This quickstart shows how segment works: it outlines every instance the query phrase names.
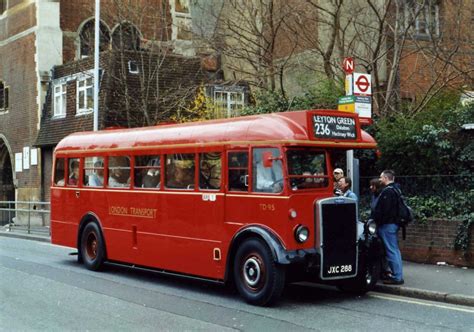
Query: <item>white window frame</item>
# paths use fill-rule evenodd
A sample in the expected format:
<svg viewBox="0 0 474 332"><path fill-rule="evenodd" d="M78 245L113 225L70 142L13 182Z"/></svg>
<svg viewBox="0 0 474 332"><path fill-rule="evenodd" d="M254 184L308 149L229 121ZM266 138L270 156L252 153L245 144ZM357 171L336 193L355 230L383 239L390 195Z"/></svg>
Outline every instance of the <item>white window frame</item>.
<svg viewBox="0 0 474 332"><path fill-rule="evenodd" d="M413 14L419 11L419 13L415 20L411 29L415 38L427 38L439 36L440 25L439 16L439 7L438 3L427 0L424 4L423 8L420 9L420 5L416 2L407 1L405 9L405 20L409 22L412 18ZM424 27L422 26L424 22Z"/></svg>
<svg viewBox="0 0 474 332"><path fill-rule="evenodd" d="M215 90L213 98L216 105L221 105L225 107L226 117L229 118L239 116L240 112L235 112L232 107L234 105L240 105L242 109L245 105L245 92L243 91L220 90ZM235 98L235 101L230 97L233 95L240 95L241 98ZM219 94L225 95L225 99L223 98L217 98L218 93Z"/></svg>
<svg viewBox="0 0 474 332"><path fill-rule="evenodd" d="M80 115L87 114L93 112L93 100L91 105L88 105L87 100L87 90L91 89L93 94L94 85L93 82L93 76L83 76L85 77L78 78L76 82L76 115ZM83 105L86 107L80 108L80 96L81 92L84 92L83 101ZM90 85L86 84L88 80L92 80L91 81ZM80 86L82 82L83 83L84 81L84 86Z"/></svg>
<svg viewBox="0 0 474 332"><path fill-rule="evenodd" d="M171 13L172 19L172 40L179 40L190 41L190 39L180 39L178 38L180 22L185 22L185 25L189 24L191 29L192 29L192 19L191 10L192 0L188 0L189 2L189 13L187 13L176 11L176 5L175 0L169 0L170 2Z"/></svg>
<svg viewBox="0 0 474 332"><path fill-rule="evenodd" d="M67 98L67 83L65 82L61 82L57 83L54 83L53 88L53 117L56 118L62 118L66 116ZM58 97L59 97L59 104L56 102ZM59 91L55 91L58 89L59 87Z"/></svg>
<svg viewBox="0 0 474 332"><path fill-rule="evenodd" d="M128 63L128 69L129 73L134 74L138 74L139 72L139 67L137 62L132 60L129 60ZM133 66L137 67L134 70Z"/></svg>

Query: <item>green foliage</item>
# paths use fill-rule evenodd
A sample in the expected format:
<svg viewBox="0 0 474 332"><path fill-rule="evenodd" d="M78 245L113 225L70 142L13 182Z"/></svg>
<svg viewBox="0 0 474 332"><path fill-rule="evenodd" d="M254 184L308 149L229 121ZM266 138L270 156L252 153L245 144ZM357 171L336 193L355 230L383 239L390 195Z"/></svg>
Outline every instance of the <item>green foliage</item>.
<svg viewBox="0 0 474 332"><path fill-rule="evenodd" d="M275 91L259 91L253 95L254 105L245 107L241 113L243 115L263 114L296 110L317 109L337 109L337 97L344 95L344 91L341 85L328 80L322 80L318 85L311 88L302 95L301 96L297 96L289 100L280 93Z"/></svg>
<svg viewBox="0 0 474 332"><path fill-rule="evenodd" d="M254 105L245 107L241 112L242 115L247 115L262 114L289 111L289 105L288 100L283 97L283 95L275 91L259 91L253 95Z"/></svg>
<svg viewBox="0 0 474 332"><path fill-rule="evenodd" d="M474 145L471 135L462 130L461 126L466 123L474 123L474 104L466 107L453 106L451 102L442 103L436 99L434 106L430 104L427 108L412 117L407 117L402 113L386 119L379 120L376 125L376 137L382 155L377 165L378 169L390 168L396 170L398 174L408 174L412 175L423 174L458 174L462 172L472 174L474 155Z"/></svg>
<svg viewBox="0 0 474 332"><path fill-rule="evenodd" d="M436 218L448 220L463 220L472 218L472 209L474 198L474 189L463 191L458 189L456 190L452 190L446 195L441 196L433 195L424 195L408 197L407 200L408 204L412 207L416 214L416 220L419 222L425 222L431 218Z"/></svg>
<svg viewBox="0 0 474 332"><path fill-rule="evenodd" d="M296 110L299 109L337 109L337 99L345 94L343 86L341 84L337 84L333 81L327 80L322 80L319 85L313 87L301 96L295 97L291 103L291 108Z"/></svg>

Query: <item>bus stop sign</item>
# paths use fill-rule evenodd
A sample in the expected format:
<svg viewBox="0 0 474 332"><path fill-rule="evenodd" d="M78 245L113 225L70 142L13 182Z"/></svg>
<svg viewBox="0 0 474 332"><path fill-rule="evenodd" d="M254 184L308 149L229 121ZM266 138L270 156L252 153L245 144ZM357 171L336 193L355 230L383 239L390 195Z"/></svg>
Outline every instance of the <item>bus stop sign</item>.
<svg viewBox="0 0 474 332"><path fill-rule="evenodd" d="M346 74L347 75L348 75L354 72L354 61L352 57L345 57L343 61L343 69Z"/></svg>

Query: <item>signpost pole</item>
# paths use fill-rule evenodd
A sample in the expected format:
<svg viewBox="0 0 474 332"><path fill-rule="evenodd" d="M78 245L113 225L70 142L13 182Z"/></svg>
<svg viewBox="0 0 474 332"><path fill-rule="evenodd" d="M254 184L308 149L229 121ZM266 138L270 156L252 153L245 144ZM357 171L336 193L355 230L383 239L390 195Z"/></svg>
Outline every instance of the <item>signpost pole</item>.
<svg viewBox="0 0 474 332"><path fill-rule="evenodd" d="M93 130L98 132L98 114L99 108L98 110L99 104L98 100L99 90L99 57L100 23L100 0L95 0L95 30L94 53L94 92L93 99L94 97L93 111L94 109L93 116Z"/></svg>
<svg viewBox="0 0 474 332"><path fill-rule="evenodd" d="M348 150L346 153L346 159L347 171L347 175L352 181L353 184L354 182L354 172L353 168L354 158L354 150Z"/></svg>

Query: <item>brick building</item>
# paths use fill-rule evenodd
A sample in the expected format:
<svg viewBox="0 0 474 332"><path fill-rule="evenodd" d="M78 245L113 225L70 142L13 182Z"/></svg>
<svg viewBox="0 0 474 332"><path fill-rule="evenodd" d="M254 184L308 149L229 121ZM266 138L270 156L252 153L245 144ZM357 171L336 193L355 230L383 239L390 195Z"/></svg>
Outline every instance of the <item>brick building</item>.
<svg viewBox="0 0 474 332"><path fill-rule="evenodd" d="M201 69L201 59L197 57L186 57L179 55L171 55L161 58L159 54L140 51L107 51L100 54L100 62L101 72L99 98L99 130L110 128L147 126L169 121L170 116L176 114L176 109L185 108L191 103L199 86L208 80L207 72ZM93 78L93 58L87 58L59 66L55 66L52 72L52 79L44 105L38 137L34 145L41 148L43 164L43 177L44 199L49 200L49 190L51 178L53 149L62 138L74 132L92 130L93 126L92 100Z"/></svg>
<svg viewBox="0 0 474 332"><path fill-rule="evenodd" d="M93 51L94 21L94 0L15 0L0 0L0 200L47 200L49 196L50 171L52 150L61 136L75 130L92 130L91 114L92 104L91 67ZM208 78L202 72L190 38L191 20L189 0L135 0L127 2L105 1L101 2L101 81L108 92L101 92L100 105L112 110L101 118L101 129L111 125L123 125L128 116L135 116L133 125L151 124L130 113L125 117L118 111L122 106L120 99L114 98L111 91L119 89L110 78L118 73L116 64L119 58L122 65L122 74L133 75L148 54L158 54L161 61L160 76L162 86L154 90L163 98L154 105L161 110L165 101L164 94L169 94L170 90L163 87L163 83L179 91L183 86L173 83L187 81L188 87ZM135 52L133 56L122 56L128 52ZM191 79L186 71L191 70ZM114 51L120 50L119 56Z"/></svg>
<svg viewBox="0 0 474 332"><path fill-rule="evenodd" d="M1 172L0 183L0 200L41 200L41 175L42 169L40 155L37 149L32 147L38 133L40 113L45 94L45 87L49 77L49 71L53 65L61 63L61 33L59 25L59 2L47 1L34 2L30 1L1 1L0 10L0 168Z"/></svg>

